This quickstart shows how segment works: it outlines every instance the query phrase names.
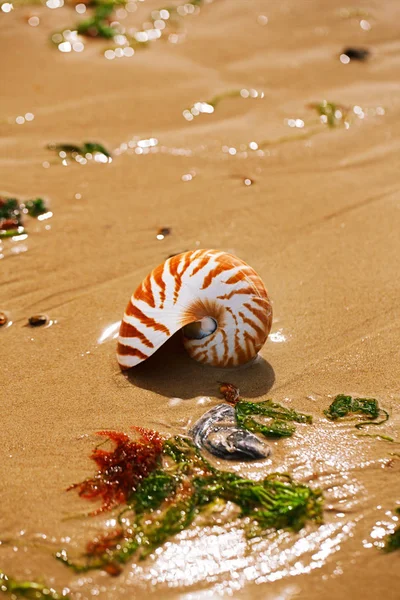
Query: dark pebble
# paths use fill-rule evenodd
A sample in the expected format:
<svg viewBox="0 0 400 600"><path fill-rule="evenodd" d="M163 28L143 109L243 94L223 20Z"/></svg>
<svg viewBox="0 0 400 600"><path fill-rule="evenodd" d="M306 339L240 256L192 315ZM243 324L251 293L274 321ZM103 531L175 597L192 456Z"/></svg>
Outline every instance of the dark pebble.
<svg viewBox="0 0 400 600"><path fill-rule="evenodd" d="M349 47L344 50L343 49L342 55L343 54L347 55L350 60L352 60L365 61L370 55L370 51L365 48L361 48Z"/></svg>
<svg viewBox="0 0 400 600"><path fill-rule="evenodd" d="M171 232L171 228L167 227L163 227L165 228L160 228L157 233L157 235L161 235L165 236L170 234Z"/></svg>
<svg viewBox="0 0 400 600"><path fill-rule="evenodd" d="M44 315L36 315L29 318L29 324L34 327L42 326L46 324L48 320L46 316Z"/></svg>
<svg viewBox="0 0 400 600"><path fill-rule="evenodd" d="M6 325L6 324L8 321L6 314L4 312L0 312L0 327Z"/></svg>

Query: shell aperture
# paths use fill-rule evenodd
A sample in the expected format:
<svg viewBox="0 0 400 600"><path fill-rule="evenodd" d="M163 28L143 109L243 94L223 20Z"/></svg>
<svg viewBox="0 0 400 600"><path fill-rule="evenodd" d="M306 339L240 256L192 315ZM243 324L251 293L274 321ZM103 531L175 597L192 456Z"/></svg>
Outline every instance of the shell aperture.
<svg viewBox="0 0 400 600"><path fill-rule="evenodd" d="M204 317L199 321L194 322L187 325L183 328L183 332L184 336L188 339L202 339L205 337L207 337L217 329L218 325L215 319L211 317Z"/></svg>
<svg viewBox="0 0 400 600"><path fill-rule="evenodd" d="M117 356L120 367L126 369L135 366L149 357L177 331L183 328L183 343L188 354L197 361L219 367L231 367L247 363L256 356L268 337L272 322L272 307L262 280L250 266L235 256L218 250L194 250L171 257L157 267L146 277L133 294L126 309L119 332Z"/></svg>
<svg viewBox="0 0 400 600"><path fill-rule="evenodd" d="M239 428L236 423L235 410L232 406L225 404L219 404L208 411L198 420L189 432L192 435L194 443L199 449L205 449L212 454L217 457L228 460L255 460L268 457L271 452L270 446L252 433L244 429Z"/></svg>

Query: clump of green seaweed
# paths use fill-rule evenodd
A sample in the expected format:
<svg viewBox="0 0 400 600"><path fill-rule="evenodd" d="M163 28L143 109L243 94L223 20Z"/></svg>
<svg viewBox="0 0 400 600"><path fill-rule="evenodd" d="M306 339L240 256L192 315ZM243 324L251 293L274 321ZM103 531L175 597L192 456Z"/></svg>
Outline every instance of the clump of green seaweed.
<svg viewBox="0 0 400 600"><path fill-rule="evenodd" d="M24 229L22 223L22 212L18 201L14 198L2 198L0 201L0 237L7 237L23 233Z"/></svg>
<svg viewBox="0 0 400 600"><path fill-rule="evenodd" d="M45 201L41 198L37 198L33 200L29 200L23 204L26 210L28 215L32 217L36 218L48 211Z"/></svg>
<svg viewBox="0 0 400 600"><path fill-rule="evenodd" d="M220 391L227 402L234 404L236 413L236 421L239 426L254 433L259 433L269 438L291 437L295 431L294 422L312 424L312 416L295 411L270 400L271 399L257 403L241 400L238 389L230 383L223 382L220 386ZM267 422L261 423L252 417L257 416L269 419Z"/></svg>
<svg viewBox="0 0 400 600"><path fill-rule="evenodd" d="M248 537L265 535L272 530L285 529L297 532L309 521L322 522L322 492L295 481L287 474L272 473L260 481L253 481L232 473L222 471L211 465L201 454L191 441L180 436L162 440L162 450L153 464L152 470L133 482L130 494L124 493L125 503L118 517L119 528L88 543L83 555L75 559L70 558L66 550L59 551L55 557L76 572L83 572L93 569L102 569L112 575L117 575L125 563L133 557L142 561L171 537L189 527L200 513L205 517L210 514L215 506L228 502L233 503L240 512L241 523ZM148 454L154 456L153 438L158 445L160 438L157 433L141 429L141 433L147 436L149 443L143 445L131 469L132 474ZM237 514L231 520L238 519ZM121 447L114 450L121 452Z"/></svg>
<svg viewBox="0 0 400 600"><path fill-rule="evenodd" d="M33 600L51 599L54 600L69 600L68 596L59 593L51 587L34 581L24 581L15 579L7 575L2 571L0 569L0 591L11 595L15 598L24 597Z"/></svg>
<svg viewBox="0 0 400 600"><path fill-rule="evenodd" d="M35 218L49 211L43 198L38 198L22 202L14 198L0 198L0 238L11 237L25 233L24 220L25 215Z"/></svg>
<svg viewBox="0 0 400 600"><path fill-rule="evenodd" d="M312 417L287 408L270 400L257 403L244 401L240 401L235 405L237 422L239 426L255 433L260 433L266 437L272 437L276 438L292 436L295 431L294 422L312 424ZM260 423L253 418L253 415L264 417L271 420L267 423Z"/></svg>
<svg viewBox="0 0 400 600"><path fill-rule="evenodd" d="M362 108L360 105L348 106L332 101L324 100L307 104L306 107L316 112L318 116L317 124L313 121L303 122L302 127L308 128L299 133L282 136L278 138L259 142L256 149L264 149L273 146L309 139L324 132L326 126L330 129L341 127L348 129L356 119L363 119L367 115L384 115L385 111L383 107L369 108ZM293 123L296 120L292 119Z"/></svg>
<svg viewBox="0 0 400 600"><path fill-rule="evenodd" d="M89 7L94 9L93 15L77 24L76 28L79 35L90 37L100 37L106 39L112 39L118 32L115 28L110 25L111 21L111 17L116 7L126 4L124 0L119 1L117 0L93 0L89 3Z"/></svg>
<svg viewBox="0 0 400 600"><path fill-rule="evenodd" d="M73 159L77 162L81 162L83 159L87 159L100 157L102 162L109 162L111 159L111 153L101 144L97 142L85 142L81 145L65 143L57 144L48 144L47 148L56 152L62 160L68 158Z"/></svg>
<svg viewBox="0 0 400 600"><path fill-rule="evenodd" d="M205 0L187 0L180 5L165 7L152 11L146 23L151 23L150 29L129 33L119 28L114 12L119 7L127 5L127 0L90 0L86 5L88 10L92 11L89 17L62 31L54 33L51 37L51 42L57 46L72 39L76 41L76 37L71 38L71 34L78 35L88 38L100 38L108 40L113 40L118 44L117 48L130 47L136 49L146 47L151 40L155 40L180 30L182 18L188 15L195 14ZM116 41L119 34L124 39L122 43ZM145 23L144 27L150 27Z"/></svg>
<svg viewBox="0 0 400 600"><path fill-rule="evenodd" d="M321 122L327 124L331 129L340 125L344 125L347 121L348 116L351 111L351 108L345 106L334 102L328 102L326 99L318 103L313 103L309 104L309 108L315 109L320 118Z"/></svg>
<svg viewBox="0 0 400 600"><path fill-rule="evenodd" d="M400 525L398 525L396 529L390 534L386 537L384 549L387 552L391 552L400 549ZM396 508L396 512L400 517L400 507Z"/></svg>
<svg viewBox="0 0 400 600"><path fill-rule="evenodd" d="M92 38L112 39L119 32L116 28L111 26L114 10L119 6L124 6L127 0L91 0L86 4L87 10L92 10L93 12L90 16L71 27L61 32L54 33L51 37L51 41L57 46L61 43L69 40L67 33L69 34L73 31L82 36Z"/></svg>
<svg viewBox="0 0 400 600"><path fill-rule="evenodd" d="M354 398L341 394L336 396L334 400L329 407L324 413L330 420L335 420L353 415L360 414L366 417L364 420L355 425L356 429L360 429L367 425L380 425L386 422L389 418L389 414L384 409L380 408L377 400L370 398ZM373 421L383 415L385 416L381 421Z"/></svg>

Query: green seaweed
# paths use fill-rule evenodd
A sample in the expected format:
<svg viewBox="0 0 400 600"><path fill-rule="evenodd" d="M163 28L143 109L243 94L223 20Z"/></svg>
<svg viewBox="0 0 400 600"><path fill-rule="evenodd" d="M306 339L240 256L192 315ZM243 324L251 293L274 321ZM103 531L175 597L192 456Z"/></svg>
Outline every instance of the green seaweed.
<svg viewBox="0 0 400 600"><path fill-rule="evenodd" d="M174 493L178 483L178 480L172 475L163 471L161 468L151 473L147 477L138 488L132 499L132 503L137 514L143 513L149 510L157 510L164 500Z"/></svg>
<svg viewBox="0 0 400 600"><path fill-rule="evenodd" d="M90 5L94 8L94 15L79 23L76 28L79 35L93 37L100 37L106 39L112 39L118 32L116 29L110 26L110 19L116 4L121 4L121 2L116 2L112 1L106 2L100 2L97 0Z"/></svg>
<svg viewBox="0 0 400 600"><path fill-rule="evenodd" d="M393 443L398 443L391 437L386 435L380 434L370 434L366 433L364 434L356 434L357 437L367 437L380 439L384 441L387 441Z"/></svg>
<svg viewBox="0 0 400 600"><path fill-rule="evenodd" d="M14 597L22 597L34 600L48 599L57 600L69 600L68 596L59 593L54 589L44 584L31 581L24 581L15 579L7 575L2 571L0 569L0 591L11 594Z"/></svg>
<svg viewBox="0 0 400 600"><path fill-rule="evenodd" d="M215 110L218 105L225 99L235 97L240 97L240 90L231 90L226 92L216 95L209 100L204 102L197 102L192 106L184 110L183 114L187 119L191 120L192 118L201 114L210 114L202 110L201 105L205 104L211 106ZM190 117L188 113L190 113Z"/></svg>
<svg viewBox="0 0 400 600"><path fill-rule="evenodd" d="M101 153L110 158L111 154L103 145L102 145L96 142L85 142L82 147L81 150L84 156L87 153Z"/></svg>
<svg viewBox="0 0 400 600"><path fill-rule="evenodd" d="M12 4L14 8L21 7L43 5L43 4L42 0L12 0ZM4 0L4 2L0 2L0 7L7 2L8 2L8 0Z"/></svg>
<svg viewBox="0 0 400 600"><path fill-rule="evenodd" d="M19 235L24 232L22 224L22 212L20 204L16 198L0 198L0 239Z"/></svg>
<svg viewBox="0 0 400 600"><path fill-rule="evenodd" d="M25 232L25 228L21 226L17 229L0 230L0 239L12 237L24 234Z"/></svg>
<svg viewBox="0 0 400 600"><path fill-rule="evenodd" d="M312 424L312 417L285 407L270 400L257 403L249 402L241 400L235 404L236 415L236 419L239 426L255 433L260 433L266 437L289 437L296 431L293 422L305 423ZM260 423L253 418L253 414L271 419L268 423Z"/></svg>
<svg viewBox="0 0 400 600"><path fill-rule="evenodd" d="M240 96L240 92L242 92L238 89L234 89L236 90L231 90L214 96L211 100L210 100L206 102L215 108L216 108L219 103L223 100L229 98L241 97Z"/></svg>
<svg viewBox="0 0 400 600"><path fill-rule="evenodd" d="M111 40L120 33L119 29L111 26L111 22L115 21L114 12L118 6L124 6L128 0L91 0L87 5L88 9L93 11L91 15L74 25L64 29L64 31L57 32L51 36L52 43L57 46L62 42L69 40L63 34L72 30L82 36L92 38L99 38ZM163 10L168 10L169 18L167 22L170 31L173 23L177 29L183 16L179 11L180 6L200 6L205 0L187 0L179 6L163 8L152 12L148 20L154 24L158 19L154 14ZM135 49L147 46L149 42L137 39L136 34L132 35L125 33L124 35L129 45Z"/></svg>
<svg viewBox="0 0 400 600"><path fill-rule="evenodd" d="M335 420L356 414L363 414L367 419L355 425L356 428L359 429L367 425L380 425L384 423L389 419L389 415L385 410L380 408L377 400L370 398L354 398L341 394L336 396L334 400L329 407L324 413L329 420ZM384 418L380 421L373 421L383 414Z"/></svg>
<svg viewBox="0 0 400 600"><path fill-rule="evenodd" d="M118 30L109 25L113 20L113 13L116 7L126 5L126 0L92 0L87 4L87 8L93 10L93 14L82 21L68 28L68 30L76 30L78 34L85 37L111 39L118 34ZM51 35L51 42L58 46L61 41L66 39L63 31Z"/></svg>
<svg viewBox="0 0 400 600"><path fill-rule="evenodd" d="M267 148L271 146L279 145L308 139L325 131L318 125L308 131L296 134L289 135L276 138L272 140L266 140L262 141L258 144L258 148L261 149Z"/></svg>
<svg viewBox="0 0 400 600"><path fill-rule="evenodd" d="M41 215L47 212L48 210L44 200L41 198L35 198L37 199L30 200L24 203L26 209L29 215L30 216L36 218Z"/></svg>
<svg viewBox="0 0 400 600"><path fill-rule="evenodd" d="M260 433L266 437L271 437L275 438L292 436L295 431L295 427L292 422L306 423L312 424L312 416L295 411L269 400L257 403L247 401L243 401L240 397L239 389L232 384L227 382L220 382L219 390L227 402L235 406L235 411L237 424L241 427L255 433ZM261 423L252 417L255 415L270 419L269 422Z"/></svg>
<svg viewBox="0 0 400 600"><path fill-rule="evenodd" d="M164 440L162 457L156 469L149 474L132 494L119 516L119 523L122 529L115 532L115 536L99 538L98 542L89 544L86 552L76 560L70 559L66 551L62 550L56 554L57 559L78 573L100 568L114 575L120 573L120 567L133 557L143 560L173 536L189 527L198 515L208 515L217 503L233 502L240 510L240 518L247 518L243 523L247 536L264 535L275 529L286 529L297 532L309 521L322 522L322 492L295 481L287 474L272 473L260 481L253 481L232 473L221 471L210 464L189 439L178 436Z"/></svg>
<svg viewBox="0 0 400 600"><path fill-rule="evenodd" d="M323 100L322 102L309 104L309 107L314 109L318 114L320 118L323 117L325 122L328 126L328 127L333 128L344 123L346 119L349 109L340 104Z"/></svg>
<svg viewBox="0 0 400 600"><path fill-rule="evenodd" d="M400 525L398 525L396 529L390 534L386 537L384 549L387 552L391 552L400 549ZM400 517L400 507L396 508L396 512Z"/></svg>
<svg viewBox="0 0 400 600"><path fill-rule="evenodd" d="M0 198L0 220L7 219L21 219L20 208L19 203L17 199L13 198Z"/></svg>
<svg viewBox="0 0 400 600"><path fill-rule="evenodd" d="M55 151L58 153L63 152L71 157L74 157L78 155L84 156L89 153L92 154L104 154L107 158L111 157L111 153L101 144L97 142L84 142L81 146L73 144L66 143L56 144L48 144L48 149Z"/></svg>
<svg viewBox="0 0 400 600"><path fill-rule="evenodd" d="M199 511L196 502L196 495L194 494L183 499L175 501L164 510L161 514L149 524L141 522L137 524L138 530L142 532L141 539L139 560L143 560L155 550L166 542L171 536L175 535L188 528L192 523Z"/></svg>
<svg viewBox="0 0 400 600"><path fill-rule="evenodd" d="M48 210L43 199L39 198L22 202L14 198L0 198L0 238L4 238L16 236L25 233L23 218L24 214L28 214L31 217L36 218Z"/></svg>

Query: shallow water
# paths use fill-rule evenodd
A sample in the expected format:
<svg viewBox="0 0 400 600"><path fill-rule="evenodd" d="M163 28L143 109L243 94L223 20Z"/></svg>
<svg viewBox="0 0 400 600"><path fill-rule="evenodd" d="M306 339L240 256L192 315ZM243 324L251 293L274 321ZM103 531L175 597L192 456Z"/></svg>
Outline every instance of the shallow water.
<svg viewBox="0 0 400 600"><path fill-rule="evenodd" d="M399 495L400 461L391 455L399 447L378 439L357 437L354 423L331 424L322 415L337 392L377 397L392 417L379 431L400 441L399 395L399 205L398 161L400 125L398 3L369 1L349 15L338 0L323 2L216 0L183 19L180 30L127 57L106 59L107 42L86 39L83 52L64 53L49 44L49 36L79 19L72 7L24 6L0 15L3 94L0 98L0 194L23 198L46 197L53 217L29 223L27 238L1 241L1 310L8 312L12 325L0 330L2 377L0 568L16 577L43 579L58 589L70 589L75 599L160 597L189 600L227 596L243 599L377 598L397 599L400 581L396 556L380 553L381 536L394 525L393 514ZM85 502L64 488L94 471L88 456L95 442L94 432L103 428L128 430L131 425L154 426L164 433L182 433L209 408L218 403L218 380L228 380L239 386L244 399L272 399L313 415L314 426L298 425L295 437L273 443L272 458L252 465L219 465L255 477L287 469L300 480L323 489L326 499L325 524L296 534L278 533L267 539L245 543L240 527L193 528L170 542L144 563L128 565L116 580L100 572L76 577L50 555L61 547L80 549L105 521L112 527L113 514L93 519L65 520L66 516L86 510ZM273 332L256 362L238 371L224 372L196 365L183 352L178 339L128 376L120 374L115 357L115 334L130 294L149 271L172 253L206 247L231 251L252 265L263 277L274 304ZM88 140L101 142L114 153L112 163L65 164L45 145L59 142L81 143ZM349 126L328 127L308 105L325 100L350 108ZM161 2L146 0L119 22L139 29ZM183 111L236 89L244 93L220 100L213 113L202 113L188 120ZM370 60L343 64L338 57L346 46L369 47ZM33 314L48 314L53 326L33 329L25 325ZM157 240L159 228L171 227L171 234ZM40 24L32 27L27 20L37 16Z"/></svg>

